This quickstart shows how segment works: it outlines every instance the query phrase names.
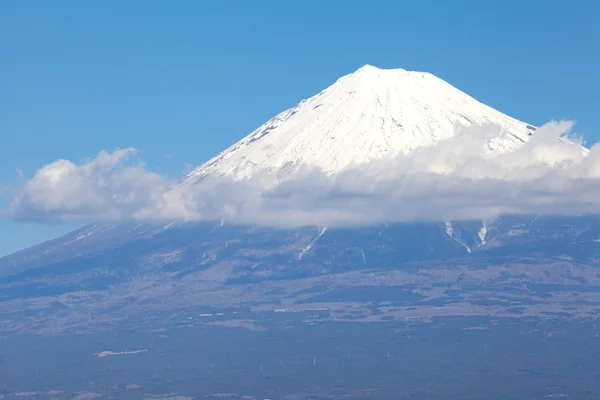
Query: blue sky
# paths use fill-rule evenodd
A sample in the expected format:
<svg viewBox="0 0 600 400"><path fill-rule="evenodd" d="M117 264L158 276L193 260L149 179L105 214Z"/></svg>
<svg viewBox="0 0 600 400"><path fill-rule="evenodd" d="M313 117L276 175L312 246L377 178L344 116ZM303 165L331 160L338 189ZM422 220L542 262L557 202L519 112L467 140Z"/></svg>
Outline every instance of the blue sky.
<svg viewBox="0 0 600 400"><path fill-rule="evenodd" d="M0 71L4 79L0 95L2 148L0 160L0 187L18 186L41 166L62 158L78 162L94 156L101 150L136 147L151 170L175 178L236 141L273 115L320 91L341 76L366 64L431 72L485 103L516 118L538 125L555 117L577 120L576 130L590 142L600 140L599 92L600 44L600 3L593 1L392 1L310 1L298 2L268 1L89 2L73 1L7 1L0 3L0 45L4 58ZM0 256L68 231L75 225L39 225L0 220Z"/></svg>

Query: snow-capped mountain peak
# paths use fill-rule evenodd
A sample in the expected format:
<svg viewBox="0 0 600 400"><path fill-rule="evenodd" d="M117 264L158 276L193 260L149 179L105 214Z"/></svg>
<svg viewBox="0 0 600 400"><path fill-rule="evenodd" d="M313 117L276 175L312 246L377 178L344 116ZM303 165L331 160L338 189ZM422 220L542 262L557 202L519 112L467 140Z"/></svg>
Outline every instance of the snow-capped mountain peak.
<svg viewBox="0 0 600 400"><path fill-rule="evenodd" d="M512 150L525 141L536 128L492 109L431 74L400 69L381 69L366 64L354 72L339 79L327 89L272 118L243 139L190 173L184 180L195 180L211 174L228 176L236 179L248 177L257 172L282 173L302 166L315 167L328 174L334 174L351 165L366 163L389 156L409 153L419 147L432 145L455 134L459 126L494 124L503 128L498 136L490 139L489 148L500 151Z"/></svg>

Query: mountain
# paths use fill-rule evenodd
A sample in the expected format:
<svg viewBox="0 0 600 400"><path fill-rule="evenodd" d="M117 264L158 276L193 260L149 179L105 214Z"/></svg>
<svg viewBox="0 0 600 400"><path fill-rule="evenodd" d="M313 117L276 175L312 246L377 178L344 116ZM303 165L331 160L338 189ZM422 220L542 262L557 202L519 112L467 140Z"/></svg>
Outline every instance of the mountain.
<svg viewBox="0 0 600 400"><path fill-rule="evenodd" d="M311 301L309 295L298 297L287 289L301 284L308 293L317 285L323 295L349 280L361 287L399 270L414 284L409 291L435 286L447 268L504 268L512 264L544 264L527 278L532 283L562 284L566 282L595 283L597 279L587 275L587 265L596 263L596 250L600 236L598 218L541 218L534 216L504 216L492 221L442 221L435 223L390 224L348 228L318 227L282 229L211 222L154 224L148 223L92 224L64 236L0 259L0 300L9 314L30 313L33 304L46 304L36 311L38 320L14 321L7 332L83 329L101 329L89 320L89 314L111 308L115 320L132 317L132 308L145 313L166 312L173 303L180 307L233 307L227 293L236 293L238 306L272 310L283 304L296 307ZM340 79L320 93L273 118L244 139L184 177L183 181L192 183L208 175L221 175L239 179L258 172L278 174L302 167L319 168L332 175L351 165L367 164L391 155L402 155L454 136L461 126L494 124L502 128L489 139L488 151L511 152L529 139L536 128L507 116L479 102L431 74L394 69L385 71L368 65ZM512 289L520 273L504 269L505 278L496 275L498 271L488 274ZM273 297L262 286L276 281L282 291ZM554 275L558 265L569 265L570 273ZM430 269L431 277L418 277L418 268ZM481 284L491 282L477 273L471 277ZM436 315L425 308L414 315ZM501 306L495 313L505 314Z"/></svg>
<svg viewBox="0 0 600 400"><path fill-rule="evenodd" d="M272 118L240 141L189 173L183 180L194 181L211 174L240 178L248 177L257 172L282 173L302 167L318 168L328 174L334 174L351 165L364 164L390 156L406 154L420 147L432 145L453 136L460 127L491 124L501 127L501 131L489 140L488 149L498 151L513 150L526 141L536 128L499 112L481 103L432 74L395 69L386 70L367 65L339 79L325 90Z"/></svg>
<svg viewBox="0 0 600 400"><path fill-rule="evenodd" d="M219 398L245 399L384 398L530 398L563 397L591 398L598 381L595 367L600 286L600 216L565 217L528 215L504 215L492 220L448 221L383 224L348 227L319 226L284 229L217 222L97 223L0 259L0 354L1 398L141 398L164 399ZM258 173L283 174L302 167L317 168L332 176L352 165L364 165L394 155L404 155L454 136L461 127L493 124L502 128L488 140L489 152L508 152L528 141L536 128L491 109L430 74L366 66L342 78L321 93L276 116L247 137L184 177L182 182L195 183L210 174L239 179Z"/></svg>

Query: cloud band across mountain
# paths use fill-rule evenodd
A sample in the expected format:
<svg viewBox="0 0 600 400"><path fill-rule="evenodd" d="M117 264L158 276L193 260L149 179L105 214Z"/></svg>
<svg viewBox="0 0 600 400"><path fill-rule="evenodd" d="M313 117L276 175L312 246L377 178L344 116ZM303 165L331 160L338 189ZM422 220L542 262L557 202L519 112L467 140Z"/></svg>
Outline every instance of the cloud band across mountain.
<svg viewBox="0 0 600 400"><path fill-rule="evenodd" d="M464 128L455 136L405 155L385 158L365 164L352 165L335 174L328 174L318 169L299 169L292 174L277 177L266 172L242 180L219 176L209 176L198 182L174 182L149 171L139 162L131 162L135 153L134 149L119 150L112 153L101 152L94 160L78 165L62 159L39 169L31 180L10 193L10 203L2 212L3 217L15 220L44 222L55 221L139 220L146 221L176 220L180 221L223 220L233 223L252 223L273 226L291 226L314 225L341 226L426 220L491 219L496 215L509 213L571 215L600 212L600 144L587 150L574 141L564 139L573 125L569 122L552 122L540 128L532 138L513 152L485 152L486 138L498 128L494 126Z"/></svg>

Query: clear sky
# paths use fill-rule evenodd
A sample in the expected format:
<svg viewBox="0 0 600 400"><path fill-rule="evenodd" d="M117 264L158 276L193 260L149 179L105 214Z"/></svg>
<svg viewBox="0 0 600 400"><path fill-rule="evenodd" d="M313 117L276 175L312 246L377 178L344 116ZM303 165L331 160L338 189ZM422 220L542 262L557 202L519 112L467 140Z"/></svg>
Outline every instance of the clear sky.
<svg viewBox="0 0 600 400"><path fill-rule="evenodd" d="M485 103L520 120L540 124L556 117L577 120L576 130L592 143L600 139L600 76L600 2L589 0L559 1L516 0L398 1L175 1L6 1L0 2L0 47L2 51L0 105L0 187L15 186L35 173L35 169L61 158L79 162L102 151L135 146L150 169L175 178L237 141L273 115L322 90L340 77L366 64L431 72ZM0 256L68 231L73 225L32 225L0 220Z"/></svg>

